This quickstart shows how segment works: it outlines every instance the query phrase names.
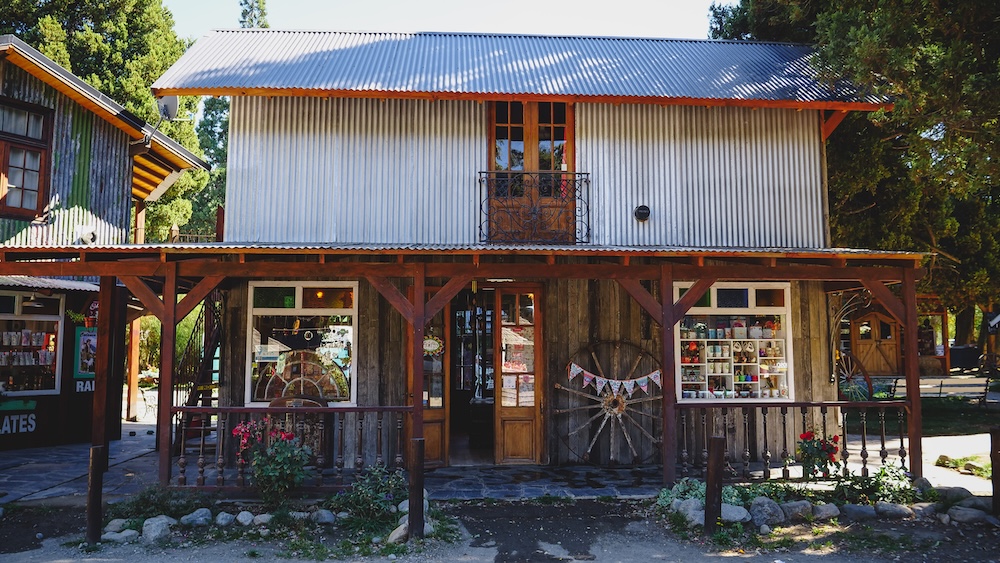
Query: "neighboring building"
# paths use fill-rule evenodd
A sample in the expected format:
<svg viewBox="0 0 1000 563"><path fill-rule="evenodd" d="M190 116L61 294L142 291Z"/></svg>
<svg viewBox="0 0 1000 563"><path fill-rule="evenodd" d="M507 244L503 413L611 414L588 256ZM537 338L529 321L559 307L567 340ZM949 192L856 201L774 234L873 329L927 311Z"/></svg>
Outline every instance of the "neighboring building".
<svg viewBox="0 0 1000 563"><path fill-rule="evenodd" d="M12 247L44 248L71 245L116 245L129 243L133 208L159 197L186 167L206 168L202 161L16 37L4 35L0 37L0 242L0 252ZM0 423L0 450L90 439L96 343L96 329L83 319L76 325L66 313L82 318L96 316L97 278L40 277L13 275L0 276Z"/></svg>
<svg viewBox="0 0 1000 563"><path fill-rule="evenodd" d="M252 411L288 396L308 396L331 406L325 454L339 467L393 458L403 441L387 407L410 406L405 435L425 438L427 465L662 462L667 482L700 457L709 426L724 431L733 460L772 460L795 439L800 421L835 432L839 418L820 403L836 401L827 292L866 287L905 328L903 356L916 357L916 310L912 303L921 254L830 248L824 142L847 112L886 108L885 101L817 81L805 46L771 43L437 33L398 34L241 30L212 32L201 39L153 85L154 94L231 96L224 243L97 248L76 260L109 268L169 325L191 310L191 303L170 307L182 283L198 301L218 286L223 294L220 404ZM912 469L919 474L919 399L909 398ZM138 276L164 283L161 302ZM786 416L791 404L808 405L808 417ZM5 268L26 267L23 256L7 255ZM161 432L161 452L170 452L170 434ZM885 284L902 282L901 302ZM124 251L133 262L111 266Z"/></svg>

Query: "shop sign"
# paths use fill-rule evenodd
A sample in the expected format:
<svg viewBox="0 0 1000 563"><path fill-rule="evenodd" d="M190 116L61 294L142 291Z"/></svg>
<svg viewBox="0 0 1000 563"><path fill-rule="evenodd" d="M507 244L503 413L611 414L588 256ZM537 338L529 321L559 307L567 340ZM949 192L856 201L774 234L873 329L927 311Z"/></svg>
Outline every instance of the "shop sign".
<svg viewBox="0 0 1000 563"><path fill-rule="evenodd" d="M95 366L97 346L97 329L89 327L76 327L73 370L77 392L92 392L94 388Z"/></svg>
<svg viewBox="0 0 1000 563"><path fill-rule="evenodd" d="M34 411L38 402L31 400L10 400L0 402L0 435L33 433L36 429L36 414L33 412L17 412L20 411Z"/></svg>

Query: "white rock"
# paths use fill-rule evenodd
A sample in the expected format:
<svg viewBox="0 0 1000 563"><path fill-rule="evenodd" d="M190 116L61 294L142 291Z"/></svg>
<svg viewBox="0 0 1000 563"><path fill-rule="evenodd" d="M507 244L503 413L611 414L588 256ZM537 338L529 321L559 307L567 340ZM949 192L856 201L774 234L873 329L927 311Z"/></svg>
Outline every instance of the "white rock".
<svg viewBox="0 0 1000 563"><path fill-rule="evenodd" d="M220 512L215 519L215 524L221 527L228 527L234 522L236 518L233 514L226 512Z"/></svg>
<svg viewBox="0 0 1000 563"><path fill-rule="evenodd" d="M328 525L333 525L336 521L336 517L331 511L324 509L319 509L312 513L311 520L319 524Z"/></svg>
<svg viewBox="0 0 1000 563"><path fill-rule="evenodd" d="M759 529L759 534L765 536L770 534L772 530L769 526L765 524L766 525L761 525Z"/></svg>
<svg viewBox="0 0 1000 563"><path fill-rule="evenodd" d="M124 530L128 520L117 518L110 521L104 529L105 532L111 532L115 533L120 532Z"/></svg>
<svg viewBox="0 0 1000 563"><path fill-rule="evenodd" d="M752 518L748 510L741 506L737 506L724 503L721 506L721 515L722 521L727 523L744 522L748 522Z"/></svg>
<svg viewBox="0 0 1000 563"><path fill-rule="evenodd" d="M258 515L253 518L253 524L259 526L265 526L269 524L274 517L270 514L265 513Z"/></svg>
<svg viewBox="0 0 1000 563"><path fill-rule="evenodd" d="M344 511L337 513L336 516L339 519L345 519L350 517L350 513L347 511Z"/></svg>
<svg viewBox="0 0 1000 563"><path fill-rule="evenodd" d="M180 524L187 526L209 526L212 522L212 514L210 509L206 508L200 508L180 518Z"/></svg>
<svg viewBox="0 0 1000 563"><path fill-rule="evenodd" d="M143 524L142 535L142 539L144 543L155 543L163 541L170 537L171 531L169 526L176 524L176 520L163 515L145 520Z"/></svg>
<svg viewBox="0 0 1000 563"><path fill-rule="evenodd" d="M129 543L137 540L140 536L139 531L127 529L120 532L105 532L101 537L101 542L114 543Z"/></svg>
<svg viewBox="0 0 1000 563"><path fill-rule="evenodd" d="M386 544L398 544L406 542L408 535L408 524L402 524L396 528L391 532L386 540Z"/></svg>
<svg viewBox="0 0 1000 563"><path fill-rule="evenodd" d="M254 515L248 511L242 511L236 515L236 520L240 525L247 526L253 524L254 520Z"/></svg>
<svg viewBox="0 0 1000 563"><path fill-rule="evenodd" d="M405 499L397 505L397 510L402 513L408 513L409 509L409 500ZM429 502L426 495L423 500L423 506L425 515L429 510Z"/></svg>
<svg viewBox="0 0 1000 563"><path fill-rule="evenodd" d="M946 525L950 524L951 520L950 516L946 513L939 513L936 515L939 522L940 522L944 525Z"/></svg>

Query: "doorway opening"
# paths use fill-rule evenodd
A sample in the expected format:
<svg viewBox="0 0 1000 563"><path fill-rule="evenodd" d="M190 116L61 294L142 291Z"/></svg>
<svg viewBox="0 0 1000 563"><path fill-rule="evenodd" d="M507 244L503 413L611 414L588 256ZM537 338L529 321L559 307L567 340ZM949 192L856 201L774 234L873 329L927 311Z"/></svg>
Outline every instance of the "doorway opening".
<svg viewBox="0 0 1000 563"><path fill-rule="evenodd" d="M452 300L450 331L451 350L449 355L451 380L449 424L450 428L449 465L458 466L490 465L494 464L494 396L495 384L494 351L495 290L490 288L465 289Z"/></svg>

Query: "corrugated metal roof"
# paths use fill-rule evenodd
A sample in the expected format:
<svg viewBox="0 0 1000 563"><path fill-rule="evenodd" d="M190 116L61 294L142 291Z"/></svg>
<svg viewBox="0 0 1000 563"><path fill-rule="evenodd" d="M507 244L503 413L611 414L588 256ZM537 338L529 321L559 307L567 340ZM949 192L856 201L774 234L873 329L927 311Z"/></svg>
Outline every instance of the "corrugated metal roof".
<svg viewBox="0 0 1000 563"><path fill-rule="evenodd" d="M4 275L0 277L0 287L18 287L34 289L43 289L66 290L94 292L99 291L99 286L94 284L81 281L55 278L47 278L18 275Z"/></svg>
<svg viewBox="0 0 1000 563"><path fill-rule="evenodd" d="M208 165L202 160L169 137L133 114L116 102L15 36L11 35L0 35L0 55L25 70L29 73L115 126L135 140L149 138L150 146L148 153L138 154L133 162L133 193L136 197L153 200L150 196L159 186L163 186L174 170L179 171L188 168L209 169Z"/></svg>
<svg viewBox="0 0 1000 563"><path fill-rule="evenodd" d="M861 94L844 82L833 88L819 81L809 61L813 51L809 46L778 43L637 38L512 35L504 34L316 32L249 29L213 31L200 39L151 87L158 94L181 93L188 94L228 92L233 95L278 92L288 95L321 95L328 93L387 96L413 94L478 97L539 95L553 97L720 100L883 105L887 100Z"/></svg>
<svg viewBox="0 0 1000 563"><path fill-rule="evenodd" d="M116 253L219 254L244 252L253 253L296 253L341 252L347 254L357 254L373 252L394 253L433 253L444 252L477 254L552 254L575 255L600 254L619 255L626 254L722 256L777 257L875 257L919 259L927 254L921 252L841 248L719 247L572 245L557 245L508 243L440 244L346 243L248 243L208 242L204 243L180 243L105 245L34 247L9 245L1 247L10 256L14 251L55 253L64 252L69 254L84 252L91 258L103 253Z"/></svg>

